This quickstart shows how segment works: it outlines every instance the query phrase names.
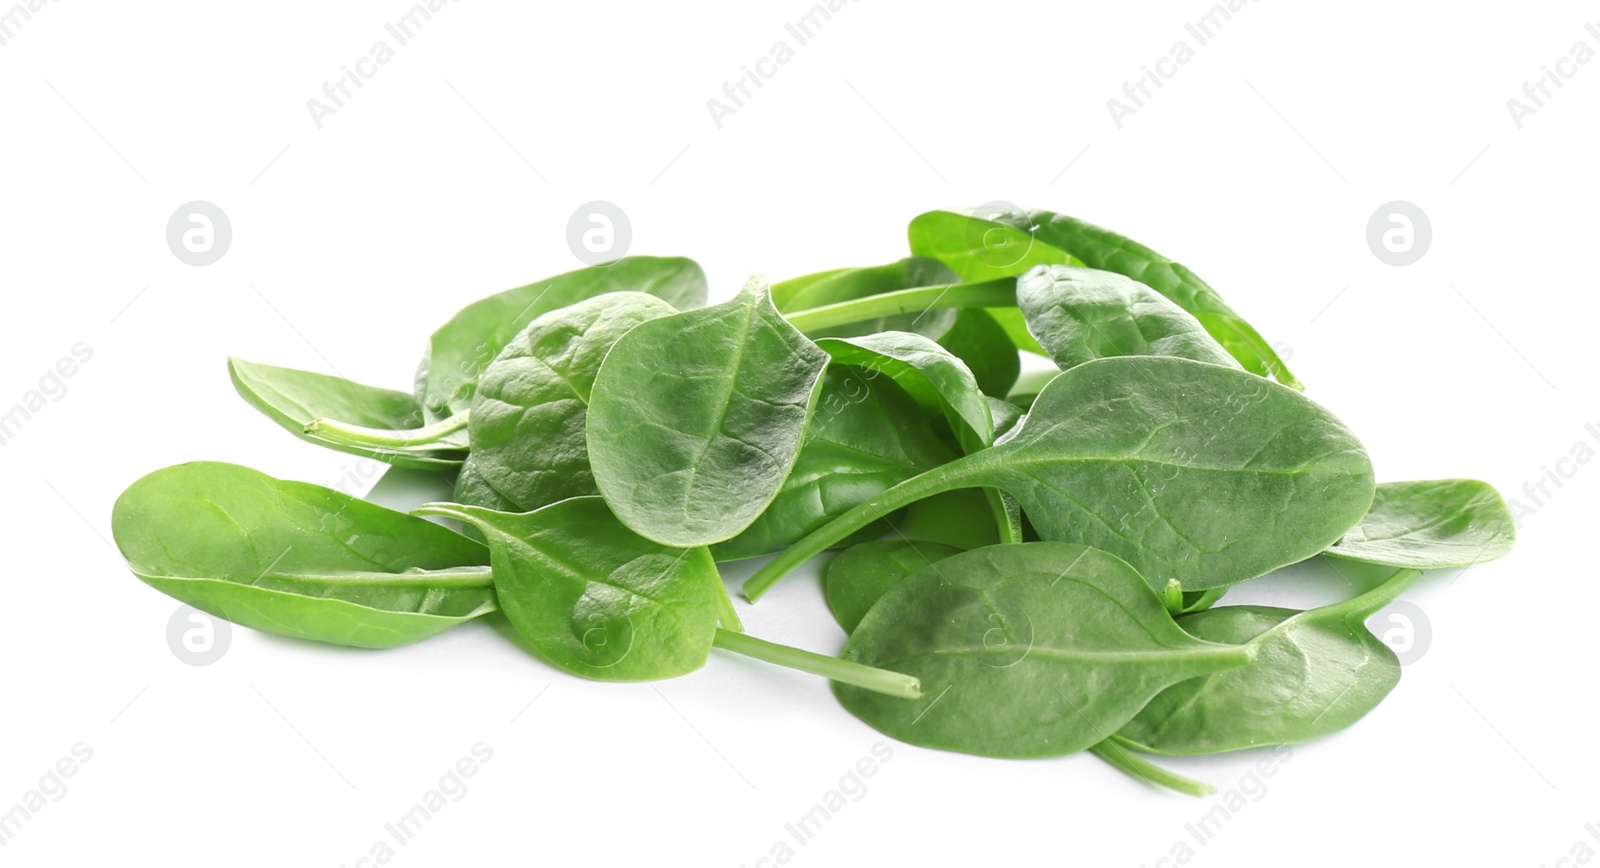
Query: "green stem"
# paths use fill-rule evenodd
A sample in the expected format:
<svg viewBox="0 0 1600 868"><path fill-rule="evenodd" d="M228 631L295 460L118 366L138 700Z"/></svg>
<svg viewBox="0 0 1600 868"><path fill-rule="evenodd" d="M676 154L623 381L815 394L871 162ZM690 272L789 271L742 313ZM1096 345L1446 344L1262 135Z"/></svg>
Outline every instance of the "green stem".
<svg viewBox="0 0 1600 868"><path fill-rule="evenodd" d="M1163 603L1169 614L1175 616L1183 612L1184 608L1182 583L1177 579L1173 578L1168 580L1161 594Z"/></svg>
<svg viewBox="0 0 1600 868"><path fill-rule="evenodd" d="M996 523L999 543L1014 543L1023 542L1020 506L998 489L986 488L984 493Z"/></svg>
<svg viewBox="0 0 1600 868"><path fill-rule="evenodd" d="M1255 651L1265 646L1279 636L1288 632L1298 623L1320 617L1338 617L1357 627L1372 615L1395 599L1422 575L1422 570L1400 569L1371 589L1355 597L1333 604L1303 611L1283 621L1240 646Z"/></svg>
<svg viewBox="0 0 1600 868"><path fill-rule="evenodd" d="M1363 621L1393 601L1408 588L1423 574L1421 570L1409 569L1400 569L1374 587L1356 597L1315 610L1320 612L1338 615Z"/></svg>
<svg viewBox="0 0 1600 868"><path fill-rule="evenodd" d="M730 596L727 591L726 586L719 583L721 593L718 594L718 620L721 627L729 631L737 633L744 633L744 628Z"/></svg>
<svg viewBox="0 0 1600 868"><path fill-rule="evenodd" d="M977 283L938 285L895 291L783 314L795 328L808 335L827 329L878 318L906 314L920 314L933 309L987 307L1016 307L1016 277L1005 277Z"/></svg>
<svg viewBox="0 0 1600 868"><path fill-rule="evenodd" d="M305 426L305 432L342 445L399 448L434 445L467 427L470 420L470 411L463 411L437 423L413 429L383 429L354 425L327 418L318 418ZM451 448L465 448L464 445L451 444Z"/></svg>
<svg viewBox="0 0 1600 868"><path fill-rule="evenodd" d="M918 678L766 641L741 633L718 628L712 644L725 650L777 665L821 676L837 682L900 698L915 699L922 696Z"/></svg>
<svg viewBox="0 0 1600 868"><path fill-rule="evenodd" d="M403 572L383 572L377 571L285 574L264 573L253 581L259 582L269 578L284 585L338 586L372 588L431 588L452 589L493 587L492 569L487 566L462 566L428 570L410 570ZM176 579L181 577L148 574L136 571L141 578Z"/></svg>
<svg viewBox="0 0 1600 868"><path fill-rule="evenodd" d="M1227 587L1221 587L1201 591L1189 601L1191 595L1186 593L1184 597L1186 601L1181 610L1182 614L1195 613L1209 609L1224 596L1228 589Z"/></svg>
<svg viewBox="0 0 1600 868"><path fill-rule="evenodd" d="M1128 750L1113 736L1089 748L1092 752L1116 768L1132 777L1191 796L1201 797L1213 794L1216 790L1208 784L1183 777L1150 762Z"/></svg>
<svg viewBox="0 0 1600 868"><path fill-rule="evenodd" d="M968 456L921 474L889 488L876 498L854 507L798 541L755 572L743 585L742 593L752 604L795 567L890 513L930 496L949 490L972 486L964 481L962 472L978 458L990 453L979 453L978 456Z"/></svg>

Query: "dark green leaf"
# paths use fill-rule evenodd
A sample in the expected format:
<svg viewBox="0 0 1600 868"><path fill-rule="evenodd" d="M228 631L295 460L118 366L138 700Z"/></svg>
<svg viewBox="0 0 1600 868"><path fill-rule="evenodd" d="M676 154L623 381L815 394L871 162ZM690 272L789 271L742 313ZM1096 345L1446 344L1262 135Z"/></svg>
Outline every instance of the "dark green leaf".
<svg viewBox="0 0 1600 868"><path fill-rule="evenodd" d="M992 442L994 435L988 400L979 388L972 373L962 361L928 338L907 332L887 332L854 338L823 338L816 343L831 356L836 363L856 366L870 373L884 375L902 387L930 416L943 415L965 452L977 451Z"/></svg>
<svg viewBox="0 0 1600 868"><path fill-rule="evenodd" d="M918 405L889 378L869 378L861 369L834 365L827 368L821 394L798 458L776 498L752 525L731 540L712 546L712 553L719 562L778 552L844 512L879 495L893 485L954 459L925 421ZM876 534L871 527L865 533Z"/></svg>
<svg viewBox="0 0 1600 868"><path fill-rule="evenodd" d="M1374 708L1400 679L1400 665L1391 649L1364 627L1364 620L1393 600L1419 573L1407 570L1369 592L1351 600L1305 612L1258 606L1222 607L1180 617L1178 624L1197 639L1259 648L1255 661L1243 668L1187 681L1164 690L1118 732L1118 740L1144 751L1171 754L1206 754L1268 745L1295 744L1319 738L1345 728Z"/></svg>
<svg viewBox="0 0 1600 868"><path fill-rule="evenodd" d="M835 693L848 710L878 730L912 744L998 757L1058 756L1089 748L1120 728L1156 694L1179 681L1246 665L1255 649L1196 641L1176 626L1147 582L1131 566L1103 552L1078 545L1043 542L988 547L943 559L893 586L864 617L846 645L844 659L919 677L925 699L900 703L854 688L835 685Z"/></svg>
<svg viewBox="0 0 1600 868"><path fill-rule="evenodd" d="M1372 467L1360 443L1331 413L1294 391L1236 369L1169 357L1131 356L1096 360L1066 371L1047 385L1016 434L1004 443L962 458L901 484L877 498L870 510L858 508L803 540L757 572L745 587L753 600L789 569L865 525L883 510L899 509L938 492L970 487L994 487L1013 495L1043 539L1090 544L1127 560L1159 588L1175 577L1187 591L1236 584L1325 550L1364 515L1373 495Z"/></svg>
<svg viewBox="0 0 1600 868"><path fill-rule="evenodd" d="M912 253L941 260L969 282L1023 273L1039 264L1080 265L1121 274L1147 285L1195 316L1210 334L1249 371L1270 375L1294 389L1300 385L1264 338L1224 302L1219 294L1189 269L1128 238L1069 216L1041 210L1025 211L1008 207L992 207L973 212L933 211L917 216L908 227Z"/></svg>
<svg viewBox="0 0 1600 868"><path fill-rule="evenodd" d="M927 335L969 366L983 394L1003 398L1017 381L1021 368L1017 345L990 310L976 308L957 309L950 326L941 333Z"/></svg>
<svg viewBox="0 0 1600 868"><path fill-rule="evenodd" d="M925 567L961 552L961 548L929 542L914 542L905 538L867 542L849 547L834 557L823 569L822 578L827 605L837 621L847 634L853 632L871 607L898 582Z"/></svg>

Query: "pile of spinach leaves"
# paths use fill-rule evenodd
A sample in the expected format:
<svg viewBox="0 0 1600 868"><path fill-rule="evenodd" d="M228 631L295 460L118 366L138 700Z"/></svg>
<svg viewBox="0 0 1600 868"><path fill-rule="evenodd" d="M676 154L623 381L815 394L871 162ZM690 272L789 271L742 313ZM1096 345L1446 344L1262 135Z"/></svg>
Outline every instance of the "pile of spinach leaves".
<svg viewBox="0 0 1600 868"><path fill-rule="evenodd" d="M708 307L705 274L688 258L633 257L552 277L469 304L432 335L410 392L369 386L333 376L232 359L228 370L240 395L280 426L311 443L450 478L453 502L421 504L408 515L320 486L278 480L237 465L197 461L157 471L131 484L113 507L114 537L134 574L158 590L213 615L267 632L360 648L394 648L499 611L544 662L587 679L634 681L672 678L702 668L714 647L829 678L842 707L876 729L912 744L995 757L1043 757L1090 751L1136 778L1190 794L1207 791L1146 759L1304 742L1343 729L1371 710L1399 681L1399 660L1364 624L1431 569L1462 568L1506 554L1515 535L1508 509L1491 485L1467 479L1377 484L1363 445L1332 413L1310 400L1268 342L1192 271L1125 237L1061 214L1006 211L930 211L910 223L910 256L884 265L837 269L770 285L755 278L728 301ZM834 657L746 635L717 565L774 554L742 588L753 603L798 563L837 547L822 576L827 605L849 639ZM1336 567L1353 587L1347 599L1311 610L1216 605L1232 586L1316 557ZM1022 357L1051 372L1041 387L1021 385Z"/></svg>

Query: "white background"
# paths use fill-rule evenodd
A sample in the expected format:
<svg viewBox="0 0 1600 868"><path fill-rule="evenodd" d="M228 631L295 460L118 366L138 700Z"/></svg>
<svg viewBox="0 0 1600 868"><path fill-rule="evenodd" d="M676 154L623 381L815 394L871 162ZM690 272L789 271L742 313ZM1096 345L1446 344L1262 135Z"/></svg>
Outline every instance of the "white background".
<svg viewBox="0 0 1600 868"><path fill-rule="evenodd" d="M1249 3L1119 131L1105 103L1180 40L1207 3L849 3L804 47L783 29L807 4L449 4L319 131L305 102L372 48L406 4L65 2L49 3L0 47L1 410L22 398L80 340L94 356L0 452L4 553L0 809L11 805L80 740L94 756L0 851L8 865L88 864L145 854L165 864L351 865L477 741L494 750L462 798L437 814L391 864L753 864L787 840L797 865L1001 863L1152 866L1186 841L1198 866L1309 863L1554 865L1597 840L1583 826L1600 818L1594 731L1594 530L1600 469L1564 461L1579 442L1600 450L1593 356L1597 62L1587 65L1518 130L1505 103L1582 39L1600 4ZM904 256L904 224L920 211L1000 199L1074 214L1126 233L1195 268L1291 358L1310 393L1364 437L1381 479L1479 476L1526 505L1517 551L1497 564L1429 577L1407 594L1432 622L1432 643L1385 704L1344 734L1294 750L1260 796L1202 845L1184 830L1215 803L1144 789L1088 756L1010 763L896 745L866 790L801 847L784 831L882 739L835 705L824 682L716 653L702 672L658 685L596 685L562 675L523 652L490 620L390 653L335 649L235 629L227 655L203 669L178 661L165 641L174 602L134 580L108 542L111 502L138 475L188 459L234 460L282 477L334 484L355 462L291 438L234 396L223 366L229 354L406 389L427 332L473 298L575 267L564 233L574 208L595 198L617 203L632 217L633 252L694 256L724 298L752 271L780 277ZM744 615L753 634L831 652L843 643L810 577L793 579ZM167 217L194 199L216 202L232 218L233 247L209 268L181 264L164 242ZM1432 217L1433 247L1410 268L1380 264L1364 240L1369 215L1396 198L1416 203ZM782 39L796 55L719 131L705 103ZM1229 600L1305 604L1328 598L1334 587L1308 574L1239 588ZM1258 755L1170 763L1225 790L1251 772ZM1549 470L1571 474L1536 504L1523 490Z"/></svg>

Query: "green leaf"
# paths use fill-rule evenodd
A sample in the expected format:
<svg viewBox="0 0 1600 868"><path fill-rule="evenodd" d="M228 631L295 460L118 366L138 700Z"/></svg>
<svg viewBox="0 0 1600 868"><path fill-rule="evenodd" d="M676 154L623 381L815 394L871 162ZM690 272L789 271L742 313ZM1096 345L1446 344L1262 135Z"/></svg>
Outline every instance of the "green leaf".
<svg viewBox="0 0 1600 868"><path fill-rule="evenodd" d="M471 407L470 433L472 448L457 489L468 496L461 501L516 512L529 511L567 498L599 494L590 468L585 431L591 390L602 361L618 338L642 322L675 313L671 305L653 296L631 292L615 292L552 311L537 318L496 357L480 379ZM492 499L478 487L493 491Z"/></svg>
<svg viewBox="0 0 1600 868"><path fill-rule="evenodd" d="M1121 274L1149 286L1195 316L1204 327L1245 369L1261 375L1271 374L1285 385L1298 389L1300 385L1265 339L1225 303L1217 292L1187 268L1130 239L1075 218L1042 210L1024 211L1008 207L991 207L972 212L934 211L917 216L908 227L912 253L941 260L969 282L1021 274L1040 264L1080 265Z"/></svg>
<svg viewBox="0 0 1600 868"><path fill-rule="evenodd" d="M647 540L622 527L599 497L572 498L529 513L513 514L455 504L429 504L418 509L421 514L448 516L471 524L485 534L491 551L495 587L501 606L514 627L542 658L564 671L587 678L612 681L636 681L672 678L701 668L709 653L718 624L719 598L726 594L706 548L674 549Z"/></svg>
<svg viewBox="0 0 1600 868"><path fill-rule="evenodd" d="M973 374L964 363L942 347L918 335L901 332L887 332L855 338L819 340L818 344L839 363L856 365L870 372L886 374L905 389L929 415L942 414L960 451L969 454L985 449L994 442L995 434L990 409L992 399L982 393ZM983 493L1003 541L1019 541L1021 534L1021 515L1018 507L997 490Z"/></svg>
<svg viewBox="0 0 1600 868"><path fill-rule="evenodd" d="M1018 280L1018 302L1030 331L1062 370L1099 358L1135 355L1173 356L1232 367L1239 366L1187 311L1143 284L1115 273L1065 265L1037 266Z"/></svg>
<svg viewBox="0 0 1600 868"><path fill-rule="evenodd" d="M712 546L712 554L720 562L769 554L783 549L844 512L879 495L894 485L954 458L930 428L917 404L889 378L873 379L860 369L832 364L824 376L822 390L798 458L775 499L755 522L733 539Z"/></svg>
<svg viewBox="0 0 1600 868"><path fill-rule="evenodd" d="M823 572L824 589L830 610L847 633L853 632L863 617L883 595L905 578L960 553L961 549L934 543L913 543L908 540L885 540L857 545L845 550L828 563ZM1184 778L1138 757L1116 743L1114 736L1092 745L1089 750L1131 777L1187 794L1199 796L1213 792L1208 785Z"/></svg>
<svg viewBox="0 0 1600 868"><path fill-rule="evenodd" d="M936 342L965 363L971 370L980 388L986 396L1004 397L1016 382L1020 374L1021 364L1017 345L992 311L978 308L957 309L949 327L940 333L930 335Z"/></svg>
<svg viewBox="0 0 1600 868"><path fill-rule="evenodd" d="M919 677L925 698L918 702L895 702L851 687L835 686L835 693L847 710L883 733L916 745L998 757L1056 757L1089 748L1117 730L1161 690L1186 679L1247 665L1254 649L1201 642L1178 629L1145 579L1127 564L1103 552L1079 545L1040 542L989 547L956 555L920 570L891 588L864 617L846 645L843 659Z"/></svg>
<svg viewBox="0 0 1600 868"><path fill-rule="evenodd" d="M1515 539L1515 523L1504 501L1493 486L1477 480L1451 479L1443 480L1385 483L1378 486L1369 512L1325 553L1333 557L1399 568L1432 569L1464 567L1493 560L1509 552Z"/></svg>
<svg viewBox="0 0 1600 868"><path fill-rule="evenodd" d="M925 567L961 552L961 548L929 542L915 542L905 539L892 539L866 542L849 547L831 559L823 569L822 578L826 602L835 619L847 634L853 632L873 605L898 582Z"/></svg>
<svg viewBox="0 0 1600 868"><path fill-rule="evenodd" d="M462 465L454 483L452 498L457 503L508 512L520 511L519 506L500 494L480 473L469 455L467 461Z"/></svg>
<svg viewBox="0 0 1600 868"><path fill-rule="evenodd" d="M644 537L667 545L690 547L728 540L750 526L776 497L798 456L807 421L818 395L828 356L786 322L771 303L765 286L754 280L727 303L643 322L618 340L602 365L594 383L587 425L587 443L596 483L621 522Z"/></svg>
<svg viewBox="0 0 1600 868"><path fill-rule="evenodd" d="M1363 621L1397 597L1420 573L1404 570L1376 588L1352 600L1304 612L1260 606L1230 606L1183 616L1177 622L1188 633L1203 640L1259 648L1250 666L1188 681L1164 690L1118 732L1118 741L1146 752L1169 754L1207 754L1269 745L1296 744L1323 737L1351 725L1377 705L1399 681L1400 665L1392 650L1365 627Z"/></svg>
<svg viewBox="0 0 1600 868"><path fill-rule="evenodd" d="M903 388L929 416L939 415L945 418L964 451L971 452L984 448L993 440L994 434L988 401L967 366L943 347L923 336L905 332L886 332L854 338L822 338L817 343L836 363L856 366L873 375L882 374Z"/></svg>
<svg viewBox="0 0 1600 868"><path fill-rule="evenodd" d="M1002 542L992 499L986 489L961 489L940 493L916 502L907 507L895 522L897 536L915 541L945 543L962 551Z"/></svg>
<svg viewBox="0 0 1600 868"><path fill-rule="evenodd" d="M462 309L434 333L416 376L416 395L429 423L436 422L468 409L478 377L501 350L533 320L546 313L601 294L622 291L642 292L661 298L680 310L702 306L707 298L704 271L689 258L627 257L607 264L582 268L484 298Z"/></svg>
<svg viewBox="0 0 1600 868"><path fill-rule="evenodd" d="M995 434L995 442L1005 439L1007 435L1020 425L1027 412L1025 408L1009 401L990 397L988 401Z"/></svg>
<svg viewBox="0 0 1600 868"><path fill-rule="evenodd" d="M842 324L806 332L809 337L852 337L891 331L918 333L938 343L969 366L986 394L1003 396L1015 381L1021 368L1016 346L1008 333L986 309L932 307L922 310L881 314ZM913 257L883 266L839 269L777 283L771 289L775 306L785 315L919 287L941 287L957 283L961 278L937 260Z"/></svg>
<svg viewBox="0 0 1600 868"><path fill-rule="evenodd" d="M112 516L113 535L132 572L151 586L200 610L251 628L288 636L367 648L388 648L423 639L496 609L487 565L489 553L483 546L436 524L387 509L320 486L279 480L238 465L197 462L166 468L139 479L118 498Z"/></svg>
<svg viewBox="0 0 1600 868"><path fill-rule="evenodd" d="M228 365L230 377L239 395L274 422L303 440L335 450L414 469L434 470L459 466L467 446L464 432L437 442L410 447L376 446L339 442L307 431L318 418L332 418L375 429L407 430L422 425L422 412L411 394L365 385L334 376L229 358Z"/></svg>
<svg viewBox="0 0 1600 868"><path fill-rule="evenodd" d="M1096 360L1065 371L1045 387L1015 435L1003 443L939 467L888 490L869 507L853 510L801 541L752 575L744 590L754 600L788 570L859 529L882 512L902 508L925 497L958 488L993 487L1014 496L1042 539L1089 544L1125 559L1159 588L1175 577L1190 592L1237 583L1326 550L1365 514L1374 494L1372 467L1358 440L1331 413L1296 392L1240 370L1169 357L1131 356Z"/></svg>
<svg viewBox="0 0 1600 868"><path fill-rule="evenodd" d="M825 306L909 288L957 283L961 279L942 263L932 259L911 257L881 266L844 268L775 283L771 288L772 302L780 312L787 313ZM817 336L854 336L889 330L912 331L919 325L932 325L942 331L954 317L952 311L942 311L928 316L911 313L894 315L826 330Z"/></svg>

